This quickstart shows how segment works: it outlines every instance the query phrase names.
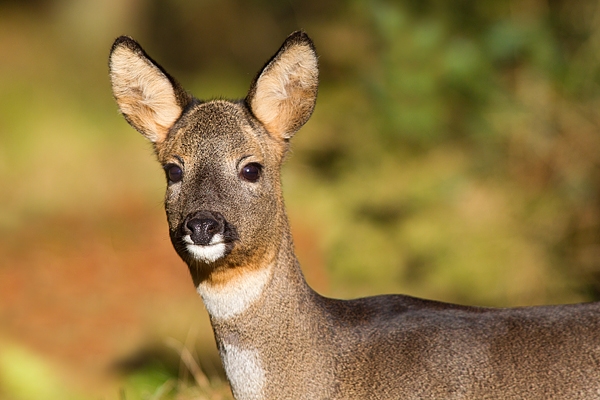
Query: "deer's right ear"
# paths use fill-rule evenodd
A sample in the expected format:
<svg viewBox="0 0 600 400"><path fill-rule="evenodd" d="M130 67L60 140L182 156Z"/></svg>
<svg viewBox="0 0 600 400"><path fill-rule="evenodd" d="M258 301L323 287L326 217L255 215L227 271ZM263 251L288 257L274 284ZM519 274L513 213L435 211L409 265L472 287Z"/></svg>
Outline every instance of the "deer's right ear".
<svg viewBox="0 0 600 400"><path fill-rule="evenodd" d="M191 102L191 97L173 78L148 56L136 41L126 36L120 36L114 43L111 50L109 62L110 76L113 94L121 111L128 123L156 145L165 140L169 130L179 118L185 108Z"/></svg>

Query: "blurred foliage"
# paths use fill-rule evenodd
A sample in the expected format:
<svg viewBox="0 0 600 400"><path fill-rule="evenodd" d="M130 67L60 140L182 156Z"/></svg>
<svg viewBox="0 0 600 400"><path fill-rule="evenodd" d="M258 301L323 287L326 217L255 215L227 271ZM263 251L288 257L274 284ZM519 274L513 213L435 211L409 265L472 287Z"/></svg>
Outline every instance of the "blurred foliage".
<svg viewBox="0 0 600 400"><path fill-rule="evenodd" d="M27 349L12 343L3 340L0 344L3 346L0 355L0 397L5 399L24 400L63 399L67 400L81 398L68 390L63 378L53 365Z"/></svg>
<svg viewBox="0 0 600 400"><path fill-rule="evenodd" d="M299 164L307 163L316 174L314 186L322 184L329 201L317 196L313 202L330 205L318 216L320 229L328 231L329 264L336 277L333 281L364 295L365 281L376 287L477 304L529 304L598 298L599 282L598 153L598 118L593 111L598 99L597 20L597 2L583 2L572 8L566 3L536 1L522 2L387 2L354 2L351 7L365 38L355 41L369 43L348 80L334 81L335 88L324 84L315 118L321 133L303 132L315 143L307 144L300 137ZM312 204L311 211L325 207Z"/></svg>
<svg viewBox="0 0 600 400"><path fill-rule="evenodd" d="M315 115L294 140L294 148L284 172L284 187L293 225L305 226L317 238L332 282L327 295L349 296L394 292L479 305L510 306L600 299L600 119L597 111L600 98L600 9L598 0L505 0L343 1L207 0L192 2L177 0L53 0L1 1L0 6L0 163L0 233L25 227L28 219L62 211L90 213L131 198L145 198L159 209L163 181L147 144L121 120L111 99L106 62L112 39L123 33L136 37L148 52L198 97L243 97L252 77L291 31L302 28L312 36L320 56L321 86ZM147 374L152 391L173 377Z"/></svg>

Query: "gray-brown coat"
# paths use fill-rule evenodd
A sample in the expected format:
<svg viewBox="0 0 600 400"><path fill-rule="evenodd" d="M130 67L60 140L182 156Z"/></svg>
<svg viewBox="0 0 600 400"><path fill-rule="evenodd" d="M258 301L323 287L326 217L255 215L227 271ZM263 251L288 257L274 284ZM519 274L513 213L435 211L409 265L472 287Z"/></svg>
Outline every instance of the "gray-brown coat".
<svg viewBox="0 0 600 400"><path fill-rule="evenodd" d="M189 267L194 283L209 312L218 347L235 398L240 399L600 399L600 304L589 304L509 309L493 309L458 306L399 295L381 296L345 301L326 298L315 293L305 282L294 252L280 185L280 168L292 136L310 118L316 99L318 80L317 58L313 44L304 32L293 33L256 77L246 98L240 101L200 101L187 94L133 39L120 36L113 45L110 58L110 73L115 99L128 122L154 143L156 153L166 172L168 183L165 204L173 246Z"/></svg>

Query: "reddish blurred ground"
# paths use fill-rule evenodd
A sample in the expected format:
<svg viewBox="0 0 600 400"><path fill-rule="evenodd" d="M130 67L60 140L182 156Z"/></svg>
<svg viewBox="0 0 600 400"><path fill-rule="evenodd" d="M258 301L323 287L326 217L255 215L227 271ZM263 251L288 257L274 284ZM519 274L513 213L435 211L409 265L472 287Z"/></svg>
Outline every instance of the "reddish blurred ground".
<svg viewBox="0 0 600 400"><path fill-rule="evenodd" d="M205 312L189 278L186 266L177 257L169 241L164 213L159 206L129 204L100 215L61 215L32 217L20 224L17 230L0 231L0 337L5 336L62 365L84 384L103 378L115 362L133 354L161 335L170 333L168 328L157 332L156 327L167 326L174 320L186 319L181 326L203 325L204 333L210 335ZM323 271L323 263L314 238L308 230L299 227L295 231L295 241L309 281L319 290L326 289L327 281ZM214 343L208 340L207 344L213 352Z"/></svg>

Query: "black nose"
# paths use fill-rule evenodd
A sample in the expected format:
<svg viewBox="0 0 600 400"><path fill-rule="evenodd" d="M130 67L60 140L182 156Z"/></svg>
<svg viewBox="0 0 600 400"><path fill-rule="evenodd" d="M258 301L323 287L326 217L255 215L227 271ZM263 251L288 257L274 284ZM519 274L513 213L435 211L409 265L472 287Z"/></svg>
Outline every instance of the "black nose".
<svg viewBox="0 0 600 400"><path fill-rule="evenodd" d="M189 235L194 244L206 246L209 245L214 236L218 234L223 234L224 230L224 217L219 213L207 211L202 211L188 215L182 226L184 236Z"/></svg>

